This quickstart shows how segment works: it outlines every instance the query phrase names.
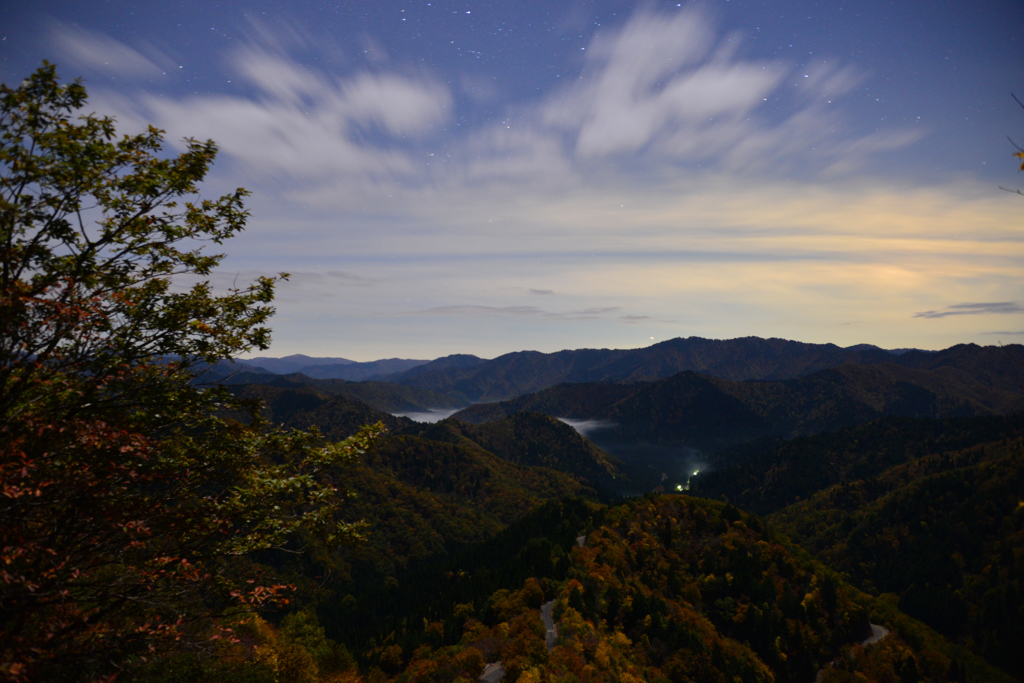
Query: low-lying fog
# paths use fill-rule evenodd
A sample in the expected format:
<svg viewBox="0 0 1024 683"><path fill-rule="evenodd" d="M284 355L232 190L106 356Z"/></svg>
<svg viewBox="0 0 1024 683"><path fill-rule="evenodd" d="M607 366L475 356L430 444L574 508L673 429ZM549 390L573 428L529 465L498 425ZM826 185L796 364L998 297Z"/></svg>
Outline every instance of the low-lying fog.
<svg viewBox="0 0 1024 683"><path fill-rule="evenodd" d="M633 485L618 493L625 495L639 495L661 486L666 491L688 491L695 473L706 471L709 466L708 459L701 451L692 447L628 442L615 439L616 422L605 420L577 420L565 418L557 418L624 463L622 469Z"/></svg>
<svg viewBox="0 0 1024 683"><path fill-rule="evenodd" d="M674 446L606 441L597 438L592 440L595 444L624 463L622 470L636 486L635 490L624 491L624 495L639 495L661 486L665 492L675 492L688 491L696 472L705 472L710 466L707 457L699 449L683 446Z"/></svg>
<svg viewBox="0 0 1024 683"><path fill-rule="evenodd" d="M614 421L595 419L584 420L564 418L557 418L562 422L572 427L579 433L622 462L622 470L630 483L617 493L621 495L641 495L660 486L667 492L688 490L692 479L697 472L704 472L709 466L708 459L700 450L689 447L627 442L616 440L615 433L617 425ZM437 409L432 411L392 413L397 417L405 417L420 423L435 423L456 413L460 409Z"/></svg>
<svg viewBox="0 0 1024 683"><path fill-rule="evenodd" d="M596 419L578 420L559 417L558 420L574 428L581 435L589 438L593 432L610 429L615 427L616 423L612 421Z"/></svg>
<svg viewBox="0 0 1024 683"><path fill-rule="evenodd" d="M416 422L425 423L435 423L449 417L460 410L458 407L451 409L440 409L423 412L392 413L397 417L405 417Z"/></svg>

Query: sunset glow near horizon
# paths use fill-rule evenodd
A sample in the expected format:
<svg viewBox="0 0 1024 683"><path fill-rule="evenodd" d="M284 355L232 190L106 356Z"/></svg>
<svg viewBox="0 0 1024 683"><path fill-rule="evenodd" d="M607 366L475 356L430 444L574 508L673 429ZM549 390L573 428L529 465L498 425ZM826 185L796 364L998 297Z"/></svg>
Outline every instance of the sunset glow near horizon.
<svg viewBox="0 0 1024 683"><path fill-rule="evenodd" d="M248 230L223 246L228 256L213 282L221 287L283 271L292 277L279 285L271 355L331 356L367 360L592 347L632 348L675 337L779 337L809 342L937 349L960 343L1024 343L1024 197L999 189L1024 187L1008 136L1024 145L1024 111L1010 96L1024 97L1024 5L1009 0L989 3L724 1L700 3L531 0L522 2L156 3L41 1L0 7L0 80L13 87L46 58L65 80L81 77L90 94L89 110L115 116L124 133L156 124L176 151L185 136L217 141L222 151L203 191L210 197L243 186L252 192Z"/></svg>

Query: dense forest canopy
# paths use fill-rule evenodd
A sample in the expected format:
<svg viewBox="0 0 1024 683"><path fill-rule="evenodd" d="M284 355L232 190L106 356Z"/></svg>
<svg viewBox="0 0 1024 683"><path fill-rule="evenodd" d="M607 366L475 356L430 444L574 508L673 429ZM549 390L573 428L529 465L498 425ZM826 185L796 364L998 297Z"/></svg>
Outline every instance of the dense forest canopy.
<svg viewBox="0 0 1024 683"><path fill-rule="evenodd" d="M198 198L199 186L216 154L214 143L190 140L181 156L164 155L160 130L118 137L113 119L77 114L87 103L85 88L78 83L60 84L53 66L45 64L16 88L0 88L0 250L0 483L0 540L4 566L0 591L1 672L11 680L101 679L119 675L168 650L208 650L224 630L219 615L287 600L292 588L245 557L282 545L302 532L332 543L355 535L355 527L334 518L343 498L335 470L367 447L372 430L339 444L323 445L316 434L269 430L256 418L249 427L217 416L233 400L222 388L193 386L191 367L267 346L275 277L217 296L204 280L223 257L204 250L237 234L245 225L244 189L214 200ZM195 275L200 281L184 291L171 285L173 277Z"/></svg>

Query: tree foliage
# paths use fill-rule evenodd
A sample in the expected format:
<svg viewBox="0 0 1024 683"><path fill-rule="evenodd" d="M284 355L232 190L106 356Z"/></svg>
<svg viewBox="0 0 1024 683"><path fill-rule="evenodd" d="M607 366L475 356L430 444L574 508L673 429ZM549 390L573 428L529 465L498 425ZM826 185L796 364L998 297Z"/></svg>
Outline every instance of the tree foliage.
<svg viewBox="0 0 1024 683"><path fill-rule="evenodd" d="M1017 143L1012 138L1008 138L1011 145L1017 150L1013 155L1015 157L1022 160L1022 161L1019 171L1024 172L1024 147ZM1014 100L1024 110L1024 104L1015 94L1010 94ZM1024 191L1019 189L1015 190L1008 188L1000 188L1002 189L1024 195Z"/></svg>
<svg viewBox="0 0 1024 683"><path fill-rule="evenodd" d="M806 500L777 512L770 518L782 531L862 588L898 596L900 610L936 629L952 641L960 642L1011 674L1024 670L1024 655L1014 643L1024 642L1024 468L1024 439L1019 436L955 451L933 453L866 479L850 479L818 492Z"/></svg>
<svg viewBox="0 0 1024 683"><path fill-rule="evenodd" d="M1007 681L1011 679L970 653L954 647L930 629L900 613L887 598L870 598L772 532L761 520L722 503L679 496L646 496L619 506L594 510L580 546L570 537L567 566L559 569L559 578L537 574L487 595L449 595L455 604L420 620L412 618L363 654L367 662L365 680L456 682L476 679L480 662L501 662L507 681L621 682L758 681L882 681L913 680L941 682L970 680ZM549 601L557 637L548 643L539 605ZM891 632L873 645L861 644L871 633L869 620L886 625ZM568 515L575 524L584 522L577 513Z"/></svg>
<svg viewBox="0 0 1024 683"><path fill-rule="evenodd" d="M257 417L245 424L220 418L234 401L223 389L194 385L195 369L270 343L267 327L276 278L262 278L217 297L207 279L224 256L204 250L237 234L245 226L244 189L216 199L202 199L197 191L216 154L216 144L188 139L182 155L164 155L161 130L120 137L111 118L76 114L88 101L81 83L60 84L53 66L46 63L16 88L0 86L0 396L0 674L11 680L94 680L110 678L169 649L204 649L231 632L217 630L217 614L287 600L288 588L246 557L254 551L280 546L300 532L335 541L356 535L356 526L336 522L338 466L368 447L373 428L339 444L322 445L316 433L271 431ZM195 284L181 287L181 276L191 277Z"/></svg>

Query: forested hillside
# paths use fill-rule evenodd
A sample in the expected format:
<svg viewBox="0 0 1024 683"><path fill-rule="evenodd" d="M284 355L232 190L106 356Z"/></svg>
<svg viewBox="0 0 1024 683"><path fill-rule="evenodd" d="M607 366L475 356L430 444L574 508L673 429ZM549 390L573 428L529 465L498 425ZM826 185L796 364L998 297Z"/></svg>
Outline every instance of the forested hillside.
<svg viewBox="0 0 1024 683"><path fill-rule="evenodd" d="M945 418L893 417L790 440L768 436L715 453L712 467L690 481L696 494L730 499L737 507L769 514L808 497L770 518L829 566L872 595L891 593L901 609L1010 673L1020 665L1014 654L1022 607L1018 567L1024 552L1014 520L1024 493L1020 478L1024 414ZM432 515L376 514L374 508L389 509L387 497L371 497L372 505L356 508L380 526L369 545L344 557L354 585L361 585L402 614L394 599L403 594L402 604L421 604L399 585L425 585L412 568L420 560L439 561L452 572L488 573L484 566L457 553L462 546L486 540L528 511L530 501L550 499L567 490L557 479L531 478L526 469L493 478L507 482L481 497L475 475L495 458L518 464L556 468L591 486L609 481L624 485L622 466L561 422L542 413L514 412L507 416L493 404L476 407L498 419L472 425L453 419L429 426L391 420L395 434L367 461L376 476L395 477L389 493L403 510L423 508L425 496L455 496L471 507L457 509L435 504ZM812 421L834 413L827 396L857 396L863 405L886 405L909 390L877 378L892 378L883 368L844 368L785 383L734 384L729 392L716 390L725 382L684 374L659 383L564 385L516 401L557 410L575 401L602 415L649 414L649 422L724 431L715 415L747 416L749 425L784 408L782 420ZM567 530L559 538L542 540L516 558L528 567L542 567L530 576L569 582ZM420 608L428 622L442 618L447 641L457 638L459 619L432 600ZM323 622L357 651L371 645L367 632L340 628L328 608ZM504 573L505 581L474 583L475 590L499 590L530 577ZM874 387L879 391L837 390L832 379L855 377L854 388ZM402 638L404 654L421 647L420 637L409 631ZM466 587L453 586L462 613L468 615ZM963 651L950 661L947 673L956 681ZM345 612L371 609L358 599L345 603ZM388 590L374 575L396 577L397 584ZM459 558L466 571L443 563ZM392 660L382 671L399 672ZM476 595L473 610L486 610ZM594 526L575 517L577 527ZM383 623L397 623L377 612ZM767 654L754 650L762 663ZM375 643L389 634L377 632Z"/></svg>
<svg viewBox="0 0 1024 683"><path fill-rule="evenodd" d="M936 420L916 418L892 417L837 431L788 440L764 439L726 450L718 454L712 466L693 479L690 489L700 495L718 499L725 498L743 509L762 514L769 514L835 484L877 477L888 469L930 454L966 448L994 440L1024 436L1024 412L1010 415Z"/></svg>
<svg viewBox="0 0 1024 683"><path fill-rule="evenodd" d="M454 418L478 424L523 411L537 411L558 417L606 422L600 438L608 441L673 444L716 450L766 436L785 438L839 429L891 415L934 418L1008 414L1024 407L1024 371L1017 371L1021 384L1015 385L1016 378L986 379L944 369L913 369L890 364L870 365L851 364L791 380L734 382L686 372L659 381L630 384L565 384L505 402L476 405L455 413Z"/></svg>
<svg viewBox="0 0 1024 683"><path fill-rule="evenodd" d="M252 386L239 391L269 399L266 417L295 425L344 425L337 438L368 419L386 419L393 430L347 479L359 495L349 510L368 523L366 543L289 570L302 576L329 571L334 577L328 590L314 588L326 633L345 643L366 675L419 681L427 670L470 674L479 663L513 654L505 669L508 674L564 676L652 679L685 670L713 679L718 674L805 681L813 663L837 661L840 667L826 667L825 680L842 680L842 671L901 676L915 669L926 680L965 680L964 669L976 672L979 681L999 678L967 650L1012 673L1020 666L1013 643L1022 635L1020 571L1024 550L1017 518L1024 495L1022 479L1024 414L945 418L892 417L796 439L762 438L718 452L710 469L691 480L695 494L726 498L740 508L775 514L769 520L823 562L810 572L833 571L870 595L892 594L891 602L872 600L850 588L855 614L881 614L906 632L882 645L841 655L832 620L813 649L781 658L765 645L793 614L773 622L763 594L713 594L707 576L716 574L704 548L695 574L675 567L666 571L673 582L694 581L700 600L682 600L683 593L652 593L666 605L657 609L627 581L593 584L595 555L584 574L576 570L581 550L572 551L576 535L586 535L608 522L605 508L559 508L560 513L529 514L536 505L597 485L626 483L622 465L564 424L540 412L519 412L474 426L452 418L429 426L383 415L348 400L313 390ZM711 415L723 407L698 391L686 399L679 386L713 388L722 381L685 376L645 385L563 385L537 395L550 406L575 398L637 414L647 411L669 424L682 418L718 430ZM566 633L587 634L577 659L559 659L525 642L537 590L555 602ZM775 404L804 420L793 385L816 387L806 405L829 414L825 397L835 390L820 376L780 384L757 383L745 393L713 392L715 397L756 396L773 400L753 404L767 415ZM674 632L639 629L615 604L641 604L644 615L664 614ZM728 604L756 606L754 631L737 628L737 612L719 613ZM713 548L732 543L728 525L705 529ZM967 649L954 649L942 638L894 611L895 606ZM585 649L604 642L612 664L600 664ZM643 554L619 567L615 576L643 569ZM743 517L750 528L782 542L755 519ZM699 641L718 645L707 652L679 646ZM683 656L683 664L659 656L657 648ZM854 377L878 376L877 369L854 369ZM684 405L665 415L657 401L676 407L682 394ZM673 618L693 631L683 641ZM531 537L512 531L521 518ZM676 532L662 531L657 541L667 544ZM882 391L861 400L890 401ZM702 509L691 502L671 514ZM700 535L684 526L681 535L692 540ZM722 514L740 519L742 514L727 506ZM616 550L602 544L601 561ZM732 558L725 573L737 581ZM518 634L501 636L503 623Z"/></svg>
<svg viewBox="0 0 1024 683"><path fill-rule="evenodd" d="M435 440L466 439L508 461L524 465L547 467L568 473L591 485L614 489L621 474L618 461L584 438L573 427L542 413L514 413L509 417L479 425L470 425L452 418L421 430L421 435Z"/></svg>
<svg viewBox="0 0 1024 683"><path fill-rule="evenodd" d="M1024 671L1024 653L1018 645L1024 641L1024 438L1017 436L958 450L937 452L861 478L848 478L772 515L769 519L778 528L866 591L898 595L900 609L928 624L952 640L966 644L993 663L1012 673Z"/></svg>
<svg viewBox="0 0 1024 683"><path fill-rule="evenodd" d="M583 349L546 354L528 351L511 353L489 361L418 366L409 372L382 377L388 381L429 389L471 402L496 402L543 390L561 383L626 382L660 380L682 372L692 372L729 381L795 379L847 364L858 365L890 364L909 369L939 371L950 376L972 377L983 384L1020 393L1024 347L1013 345L1002 347L981 347L974 345L958 345L939 352L910 351L893 353L867 345L842 348L832 344L807 344L788 340L751 337L726 340L691 338L673 339L646 348L629 350Z"/></svg>
<svg viewBox="0 0 1024 683"><path fill-rule="evenodd" d="M344 580L333 587L337 590L354 591L366 582L376 585L417 562L441 556L465 544L486 540L542 503L586 491L585 487L571 476L546 468L519 466L471 444L450 444L409 436L396 436L383 439L381 444L339 482L354 494L344 517L350 521L365 521L364 542L338 550L332 557L344 574L356 573L354 584Z"/></svg>
<svg viewBox="0 0 1024 683"><path fill-rule="evenodd" d="M446 409L464 407L467 403L432 391L389 383L372 381L356 382L338 379L314 379L298 373L281 375L247 372L234 372L203 377L204 381L230 386L255 384L286 389L310 388L330 396L341 396L361 401L381 411L394 413L409 412L426 412L436 409Z"/></svg>
<svg viewBox="0 0 1024 683"><path fill-rule="evenodd" d="M843 681L866 680L1011 681L979 658L897 610L892 602L863 594L753 518L725 504L680 496L647 497L611 509L572 501L547 506L489 542L438 565L423 566L370 594L323 603L324 631L306 613L306 637L296 637L294 622L284 622L279 630L263 623L261 630L229 649L253 676L288 673L288 659L260 660L259 651L292 651L290 662L303 661L309 681L326 674L353 681L474 681L488 662L500 662L508 681ZM547 642L540 607L549 603L557 637ZM869 621L886 627L888 635L868 646L859 645L872 634ZM349 642L345 649L329 643L331 637Z"/></svg>
<svg viewBox="0 0 1024 683"><path fill-rule="evenodd" d="M518 416L480 428L455 422L425 425L374 410L364 403L309 387L285 388L263 385L233 386L239 398L260 401L263 418L288 428L309 429L316 427L326 440L344 439L365 424L380 423L388 430L362 459L346 470L337 484L353 493L343 517L349 522L366 521L363 543L320 557L319 562L337 576L336 589L350 591L386 580L413 563L442 556L461 545L483 541L545 501L593 491L593 487L611 484L619 475L614 460L567 425L540 414Z"/></svg>

